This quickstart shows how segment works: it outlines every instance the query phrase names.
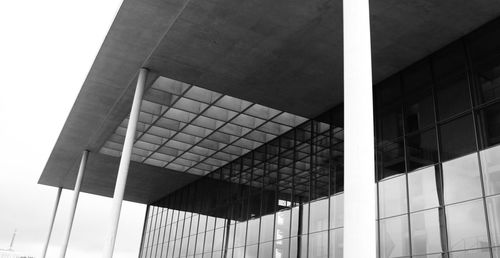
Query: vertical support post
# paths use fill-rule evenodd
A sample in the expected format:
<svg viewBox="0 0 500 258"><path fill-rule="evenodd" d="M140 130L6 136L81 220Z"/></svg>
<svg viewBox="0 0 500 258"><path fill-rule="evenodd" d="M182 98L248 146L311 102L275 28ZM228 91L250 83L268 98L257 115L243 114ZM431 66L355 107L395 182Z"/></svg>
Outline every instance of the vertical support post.
<svg viewBox="0 0 500 258"><path fill-rule="evenodd" d="M83 153L78 172L74 190L73 197L71 205L69 218L68 223L65 234L65 236L62 248L60 257L63 258L65 257L70 237L74 219L75 214L78 200L81 186L82 183L89 152L90 151L86 150Z"/></svg>
<svg viewBox="0 0 500 258"><path fill-rule="evenodd" d="M371 53L369 0L343 0L343 36L344 58L344 95L345 157L344 196L345 200L344 215L345 220L344 233L344 258L376 258L376 211L374 145L374 130L372 84Z"/></svg>
<svg viewBox="0 0 500 258"><path fill-rule="evenodd" d="M128 124L121 157L119 167L112 203L111 212L110 230L105 248L103 257L108 258L112 258L115 244L123 198L125 190L129 167L136 130L145 84L148 71L144 68L141 68L139 73L133 101Z"/></svg>
<svg viewBox="0 0 500 258"><path fill-rule="evenodd" d="M42 253L42 258L45 258L48 248L54 225L58 207L62 191L62 187L59 187L57 193L55 201L50 224L49 229L44 246Z"/></svg>

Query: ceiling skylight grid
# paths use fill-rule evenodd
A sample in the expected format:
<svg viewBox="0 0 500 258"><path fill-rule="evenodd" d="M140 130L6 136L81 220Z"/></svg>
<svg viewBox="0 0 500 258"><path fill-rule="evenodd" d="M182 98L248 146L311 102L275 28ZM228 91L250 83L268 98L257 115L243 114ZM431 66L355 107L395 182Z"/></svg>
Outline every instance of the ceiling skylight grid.
<svg viewBox="0 0 500 258"><path fill-rule="evenodd" d="M142 103L132 155L133 161L200 175L204 175L253 150L305 121L305 118L225 95L163 77L159 77L152 86L145 94ZM102 147L100 153L120 157L128 121L126 117Z"/></svg>

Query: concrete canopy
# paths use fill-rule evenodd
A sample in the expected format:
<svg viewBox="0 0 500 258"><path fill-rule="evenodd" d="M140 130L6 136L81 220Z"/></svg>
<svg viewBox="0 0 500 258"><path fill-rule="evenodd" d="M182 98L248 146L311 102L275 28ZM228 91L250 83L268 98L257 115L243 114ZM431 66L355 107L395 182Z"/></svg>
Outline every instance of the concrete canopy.
<svg viewBox="0 0 500 258"><path fill-rule="evenodd" d="M88 148L91 152L87 173L82 188L85 192L108 196L112 195L119 160L96 153L129 112L139 67L147 67L154 73L148 77L149 85L159 75L188 83L284 111L311 118L342 102L343 97L342 58L342 6L340 0L314 0L308 1L286 0L125 0L122 5L80 92L38 183L72 189L76 176L76 169L83 150ZM453 0L431 1L373 0L371 4L373 72L374 82L378 82L500 15L500 2L495 0L483 0L461 1ZM196 176L133 162L124 199L144 203L149 203L197 179Z"/></svg>

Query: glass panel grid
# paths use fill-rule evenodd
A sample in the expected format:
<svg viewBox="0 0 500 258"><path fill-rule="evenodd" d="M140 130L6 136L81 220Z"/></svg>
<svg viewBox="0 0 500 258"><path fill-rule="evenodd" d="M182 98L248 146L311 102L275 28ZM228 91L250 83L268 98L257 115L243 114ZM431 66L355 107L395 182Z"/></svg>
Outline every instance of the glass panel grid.
<svg viewBox="0 0 500 258"><path fill-rule="evenodd" d="M133 148L133 161L199 175L205 175L282 134L294 127L306 121L306 118L280 111L257 104L163 77L159 77L145 94L142 104L136 136ZM120 158L128 120L127 116L100 149L100 153Z"/></svg>

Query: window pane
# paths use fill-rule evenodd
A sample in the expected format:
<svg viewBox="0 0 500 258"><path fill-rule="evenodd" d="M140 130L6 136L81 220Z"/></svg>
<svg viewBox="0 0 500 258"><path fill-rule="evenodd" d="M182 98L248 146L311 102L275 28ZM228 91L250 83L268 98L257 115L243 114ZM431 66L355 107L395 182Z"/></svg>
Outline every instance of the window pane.
<svg viewBox="0 0 500 258"><path fill-rule="evenodd" d="M344 213L344 194L339 194L330 197L330 228L334 228L343 227Z"/></svg>
<svg viewBox="0 0 500 258"><path fill-rule="evenodd" d="M481 104L482 103L496 99L500 98L500 63L497 58L483 63L475 66L475 71L476 81L479 86L478 89L479 100Z"/></svg>
<svg viewBox="0 0 500 258"><path fill-rule="evenodd" d="M480 249L478 250L470 250L466 251L454 252L450 253L449 258L490 258L490 251L487 249Z"/></svg>
<svg viewBox="0 0 500 258"><path fill-rule="evenodd" d="M261 217L261 225L260 238L260 242L262 242L271 241L273 238L273 230L274 214L269 214L271 215L268 215Z"/></svg>
<svg viewBox="0 0 500 258"><path fill-rule="evenodd" d="M259 235L260 219L253 219L248 221L247 243L247 245L251 245L259 243L258 242Z"/></svg>
<svg viewBox="0 0 500 258"><path fill-rule="evenodd" d="M257 254L258 250L258 245L250 245L252 246L247 246L246 249L246 254L245 258L257 258L258 252Z"/></svg>
<svg viewBox="0 0 500 258"><path fill-rule="evenodd" d="M410 219L411 224L412 250L413 254L421 255L419 254L437 253L442 251L441 243L441 239L439 217L439 213L438 209L431 209L433 210L428 210L411 214Z"/></svg>
<svg viewBox="0 0 500 258"><path fill-rule="evenodd" d="M492 146L500 143L500 103L489 106L479 111L478 116L478 120L480 124L479 128L483 145L486 147Z"/></svg>
<svg viewBox="0 0 500 258"><path fill-rule="evenodd" d="M493 248L493 258L500 258L500 248Z"/></svg>
<svg viewBox="0 0 500 258"><path fill-rule="evenodd" d="M405 171L404 146L403 139L401 138L394 141L383 146L378 148L378 166L380 175L379 176L380 179L386 178L394 175L404 173Z"/></svg>
<svg viewBox="0 0 500 258"><path fill-rule="evenodd" d="M407 158L408 170L410 171L418 168L436 163L438 159L436 132L434 127L432 129L407 137L406 141L407 151Z"/></svg>
<svg viewBox="0 0 500 258"><path fill-rule="evenodd" d="M393 178L379 182L379 206L380 218L381 218L407 213L407 206L406 183L406 176L403 175Z"/></svg>
<svg viewBox="0 0 500 258"><path fill-rule="evenodd" d="M480 152L481 162L481 167L483 172L485 191L487 195L500 194L500 145Z"/></svg>
<svg viewBox="0 0 500 258"><path fill-rule="evenodd" d="M322 231L324 232L314 233L309 235L309 258L328 258L328 231Z"/></svg>
<svg viewBox="0 0 500 258"><path fill-rule="evenodd" d="M442 160L448 160L466 154L470 153L476 150L476 145L473 120L471 115L466 115L441 126L440 125L441 156Z"/></svg>
<svg viewBox="0 0 500 258"><path fill-rule="evenodd" d="M495 196L487 198L486 200L489 222L490 230L492 245L495 246L500 246L500 195Z"/></svg>
<svg viewBox="0 0 500 258"><path fill-rule="evenodd" d="M443 169L444 198L445 204L447 204L476 198L482 196L481 184L480 180L477 154L475 153L457 159L442 163Z"/></svg>
<svg viewBox="0 0 500 258"><path fill-rule="evenodd" d="M234 243L234 247L238 247L243 246L245 245L246 235L246 222L240 222L236 224L235 238ZM272 228L271 229L272 231Z"/></svg>
<svg viewBox="0 0 500 258"><path fill-rule="evenodd" d="M483 200L476 200L469 202L446 206L446 212L448 233L449 251L486 247L488 246L488 238L487 236Z"/></svg>
<svg viewBox="0 0 500 258"><path fill-rule="evenodd" d="M380 250L381 258L399 257L404 256L408 256L410 252L409 247L408 220L408 218L405 214L404 216L395 217L387 219L380 220Z"/></svg>
<svg viewBox="0 0 500 258"><path fill-rule="evenodd" d="M289 239L280 239L282 240L275 241L274 248L274 252L275 258L288 258L289 250Z"/></svg>
<svg viewBox="0 0 500 258"><path fill-rule="evenodd" d="M328 229L328 221L329 199L324 199L310 203L310 232L315 232Z"/></svg>
<svg viewBox="0 0 500 258"><path fill-rule="evenodd" d="M378 110L377 115L375 116L377 127L377 138L379 143L382 143L386 141L389 141L395 138L399 137L403 134L402 119L402 110L400 106L395 106L397 107L392 107L388 109L382 110Z"/></svg>
<svg viewBox="0 0 500 258"><path fill-rule="evenodd" d="M275 228L276 226L275 235L275 239L281 239L289 236L290 234L290 218L291 210L284 210L286 211L277 212L276 215Z"/></svg>
<svg viewBox="0 0 500 258"><path fill-rule="evenodd" d="M343 258L343 228L338 228L340 229L330 230L330 257L333 258Z"/></svg>
<svg viewBox="0 0 500 258"><path fill-rule="evenodd" d="M436 83L437 95L437 106L438 116L439 120L442 120L471 108L470 98L467 80L465 73L460 74L441 80Z"/></svg>
<svg viewBox="0 0 500 258"><path fill-rule="evenodd" d="M409 199L410 205L410 211L416 211L439 206L435 176L435 166L431 166L408 174Z"/></svg>
<svg viewBox="0 0 500 258"><path fill-rule="evenodd" d="M264 243L261 243L259 246L259 257L272 257L272 242L268 242ZM237 257L244 257L242 256L234 256Z"/></svg>

